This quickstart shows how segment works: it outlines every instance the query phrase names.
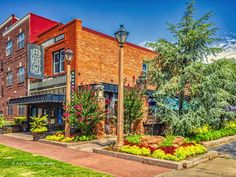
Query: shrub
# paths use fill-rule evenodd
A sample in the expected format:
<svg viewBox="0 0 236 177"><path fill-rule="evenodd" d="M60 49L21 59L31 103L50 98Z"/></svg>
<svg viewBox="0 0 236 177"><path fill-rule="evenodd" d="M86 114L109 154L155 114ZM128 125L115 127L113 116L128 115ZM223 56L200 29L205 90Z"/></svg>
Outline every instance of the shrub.
<svg viewBox="0 0 236 177"><path fill-rule="evenodd" d="M130 143L135 144L140 144L140 141L142 136L140 135L130 135L126 137L125 140L126 140Z"/></svg>
<svg viewBox="0 0 236 177"><path fill-rule="evenodd" d="M231 128L236 128L236 118L235 120L227 122L225 128L228 128L226 129Z"/></svg>
<svg viewBox="0 0 236 177"><path fill-rule="evenodd" d="M67 137L63 139L62 138L61 142L73 142L74 138L75 137Z"/></svg>
<svg viewBox="0 0 236 177"><path fill-rule="evenodd" d="M205 133L201 133L194 136L189 139L191 139L197 141L195 142L206 141L213 140L221 138L227 136L235 135L236 133L236 128L223 128L225 129L215 130Z"/></svg>
<svg viewBox="0 0 236 177"><path fill-rule="evenodd" d="M104 112L100 109L98 96L93 89L89 86L87 87L83 86L83 87L79 89L78 93L73 93L73 98L70 105L67 109L66 111L67 111L64 115L64 117L68 117L70 121L70 124L75 125L77 126L79 131L80 131L81 135L93 135L95 132L95 128L98 123L104 118Z"/></svg>
<svg viewBox="0 0 236 177"><path fill-rule="evenodd" d="M4 125L4 118L2 117L0 117L0 127L1 129Z"/></svg>
<svg viewBox="0 0 236 177"><path fill-rule="evenodd" d="M173 144L173 142L175 138L175 136L169 135L167 136L166 136L164 140L160 145L160 147L165 146L172 146Z"/></svg>
<svg viewBox="0 0 236 177"><path fill-rule="evenodd" d="M143 94L140 89L136 86L135 87L131 87L125 88L124 93L124 132L127 133L132 133L133 131L132 125L136 122L135 121L139 120L142 118L143 112L142 108L143 106L143 102L142 98Z"/></svg>
<svg viewBox="0 0 236 177"><path fill-rule="evenodd" d="M163 159L167 160L178 161L180 160L175 156L170 154L166 154L163 150L159 149L155 151L154 152L152 155L153 158Z"/></svg>
<svg viewBox="0 0 236 177"><path fill-rule="evenodd" d="M45 140L46 138L46 140L55 141L60 141L64 139L64 134L60 134L56 135L50 135L46 136Z"/></svg>
<svg viewBox="0 0 236 177"><path fill-rule="evenodd" d="M20 117L22 116L18 117L15 117L14 120L16 124L21 124L26 121L26 117L24 116Z"/></svg>
<svg viewBox="0 0 236 177"><path fill-rule="evenodd" d="M193 145L185 147L182 146L177 149L175 153L175 155L179 160L183 160L190 156L196 155L198 154L202 154L206 152L207 150L203 145L197 144L195 145Z"/></svg>
<svg viewBox="0 0 236 177"><path fill-rule="evenodd" d="M211 127L207 124L203 125L202 127L194 129L193 133L196 134L202 133L206 133L210 131L211 129Z"/></svg>
<svg viewBox="0 0 236 177"><path fill-rule="evenodd" d="M173 155L175 152L177 148L178 147L172 146L164 146L159 148L157 148L165 152L165 154L169 154Z"/></svg>
<svg viewBox="0 0 236 177"><path fill-rule="evenodd" d="M137 146L133 146L125 145L126 146L121 146L123 147L119 150L122 152L123 152L136 155L150 156L151 155L151 151L147 148L141 147L143 148L141 148Z"/></svg>
<svg viewBox="0 0 236 177"><path fill-rule="evenodd" d="M35 117L37 116L32 116L31 118L32 122L30 123L31 127L30 131L34 133L42 133L47 131L48 130L46 126L47 126L48 122L47 124L47 116L39 117L41 116Z"/></svg>
<svg viewBox="0 0 236 177"><path fill-rule="evenodd" d="M96 137L95 135L89 135L85 136L87 135L81 135L83 136L79 136L78 139L80 141L90 141L97 138Z"/></svg>

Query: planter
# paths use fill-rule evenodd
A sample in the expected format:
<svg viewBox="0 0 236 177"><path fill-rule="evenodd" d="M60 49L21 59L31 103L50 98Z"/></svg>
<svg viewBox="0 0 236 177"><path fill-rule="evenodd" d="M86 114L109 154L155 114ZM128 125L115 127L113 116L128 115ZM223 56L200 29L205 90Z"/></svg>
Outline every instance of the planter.
<svg viewBox="0 0 236 177"><path fill-rule="evenodd" d="M96 153L100 154L114 157L127 160L134 161L141 163L152 165L164 167L172 169L180 170L181 169L190 168L204 162L211 160L215 158L219 155L217 151L210 151L204 154L196 156L197 157L192 157L188 159L180 161L174 161L159 159L154 158L150 157L140 156L124 153L120 152L112 151L104 149L93 149L93 152Z"/></svg>
<svg viewBox="0 0 236 177"><path fill-rule="evenodd" d="M39 141L39 140L42 136L44 132L39 132L41 133L37 132L32 132L33 137L33 141Z"/></svg>

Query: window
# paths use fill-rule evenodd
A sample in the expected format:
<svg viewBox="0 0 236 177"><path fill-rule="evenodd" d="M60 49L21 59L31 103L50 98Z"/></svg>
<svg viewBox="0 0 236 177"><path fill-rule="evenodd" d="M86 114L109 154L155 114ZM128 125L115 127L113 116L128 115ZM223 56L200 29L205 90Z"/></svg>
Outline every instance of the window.
<svg viewBox="0 0 236 177"><path fill-rule="evenodd" d="M13 115L13 110L12 105L8 105L8 109L7 112L8 110L8 115Z"/></svg>
<svg viewBox="0 0 236 177"><path fill-rule="evenodd" d="M18 115L21 116L25 116L25 106L23 105L18 105Z"/></svg>
<svg viewBox="0 0 236 177"><path fill-rule="evenodd" d="M17 79L18 83L23 83L25 80L25 71L24 67L20 67L19 69L18 67Z"/></svg>
<svg viewBox="0 0 236 177"><path fill-rule="evenodd" d="M54 70L54 74L60 73L64 72L64 49L61 50L54 53L53 54Z"/></svg>
<svg viewBox="0 0 236 177"><path fill-rule="evenodd" d="M142 70L143 74L147 74L148 70L148 64L147 63L143 63L142 66Z"/></svg>
<svg viewBox="0 0 236 177"><path fill-rule="evenodd" d="M7 72L6 83L7 86L9 86L13 85L13 76L12 71L8 71L10 72Z"/></svg>
<svg viewBox="0 0 236 177"><path fill-rule="evenodd" d="M23 31L22 33L20 33L17 37L17 43L18 49L20 49L24 48L25 35Z"/></svg>
<svg viewBox="0 0 236 177"><path fill-rule="evenodd" d="M6 56L8 56L12 54L13 50L12 40L11 40L7 42L6 45Z"/></svg>

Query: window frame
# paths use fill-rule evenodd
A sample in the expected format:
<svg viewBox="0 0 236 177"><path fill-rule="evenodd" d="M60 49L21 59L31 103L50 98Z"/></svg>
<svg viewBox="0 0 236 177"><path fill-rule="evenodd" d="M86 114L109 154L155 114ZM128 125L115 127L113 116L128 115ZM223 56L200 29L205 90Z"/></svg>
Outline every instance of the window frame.
<svg viewBox="0 0 236 177"><path fill-rule="evenodd" d="M23 105L19 105L17 106L18 110L17 108L18 112L18 116L25 116L25 111L26 113L25 108L25 106Z"/></svg>
<svg viewBox="0 0 236 177"><path fill-rule="evenodd" d="M63 49L65 48L61 49L55 52L53 52L53 73L56 74L64 73L65 71L65 63L64 52L65 50ZM54 56L58 55L58 60L59 61L55 62L56 61L56 57ZM56 69L58 66L58 71L56 71Z"/></svg>
<svg viewBox="0 0 236 177"><path fill-rule="evenodd" d="M22 66L18 68L17 77L17 83L24 83L25 81L25 68L26 67ZM21 74L20 72L22 68L23 70L23 71Z"/></svg>
<svg viewBox="0 0 236 177"><path fill-rule="evenodd" d="M20 32L22 33L18 34L17 39L17 47L19 51L21 49L24 48L25 44L25 33L24 32Z"/></svg>
<svg viewBox="0 0 236 177"><path fill-rule="evenodd" d="M8 71L7 73L6 80L6 86L12 86L13 84L13 72L12 71ZM9 74L11 74L11 77L9 77Z"/></svg>
<svg viewBox="0 0 236 177"><path fill-rule="evenodd" d="M13 115L13 106L9 104L8 103L7 110L7 114L11 116ZM10 108L10 109L9 110L9 108Z"/></svg>
<svg viewBox="0 0 236 177"><path fill-rule="evenodd" d="M7 41L6 46L6 56L10 56L13 52L13 42L14 41L11 40ZM10 46L10 44L11 44L11 45Z"/></svg>
<svg viewBox="0 0 236 177"><path fill-rule="evenodd" d="M146 63L142 63L142 72L143 74L147 74L148 72L148 64ZM145 70L144 68L145 65Z"/></svg>

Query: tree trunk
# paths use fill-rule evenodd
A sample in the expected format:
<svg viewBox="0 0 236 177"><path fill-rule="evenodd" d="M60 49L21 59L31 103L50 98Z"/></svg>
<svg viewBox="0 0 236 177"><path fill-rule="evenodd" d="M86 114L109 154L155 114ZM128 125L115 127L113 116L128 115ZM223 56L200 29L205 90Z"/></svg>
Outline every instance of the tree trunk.
<svg viewBox="0 0 236 177"><path fill-rule="evenodd" d="M66 118L65 123L65 137L70 137L70 125L69 120L70 119Z"/></svg>

